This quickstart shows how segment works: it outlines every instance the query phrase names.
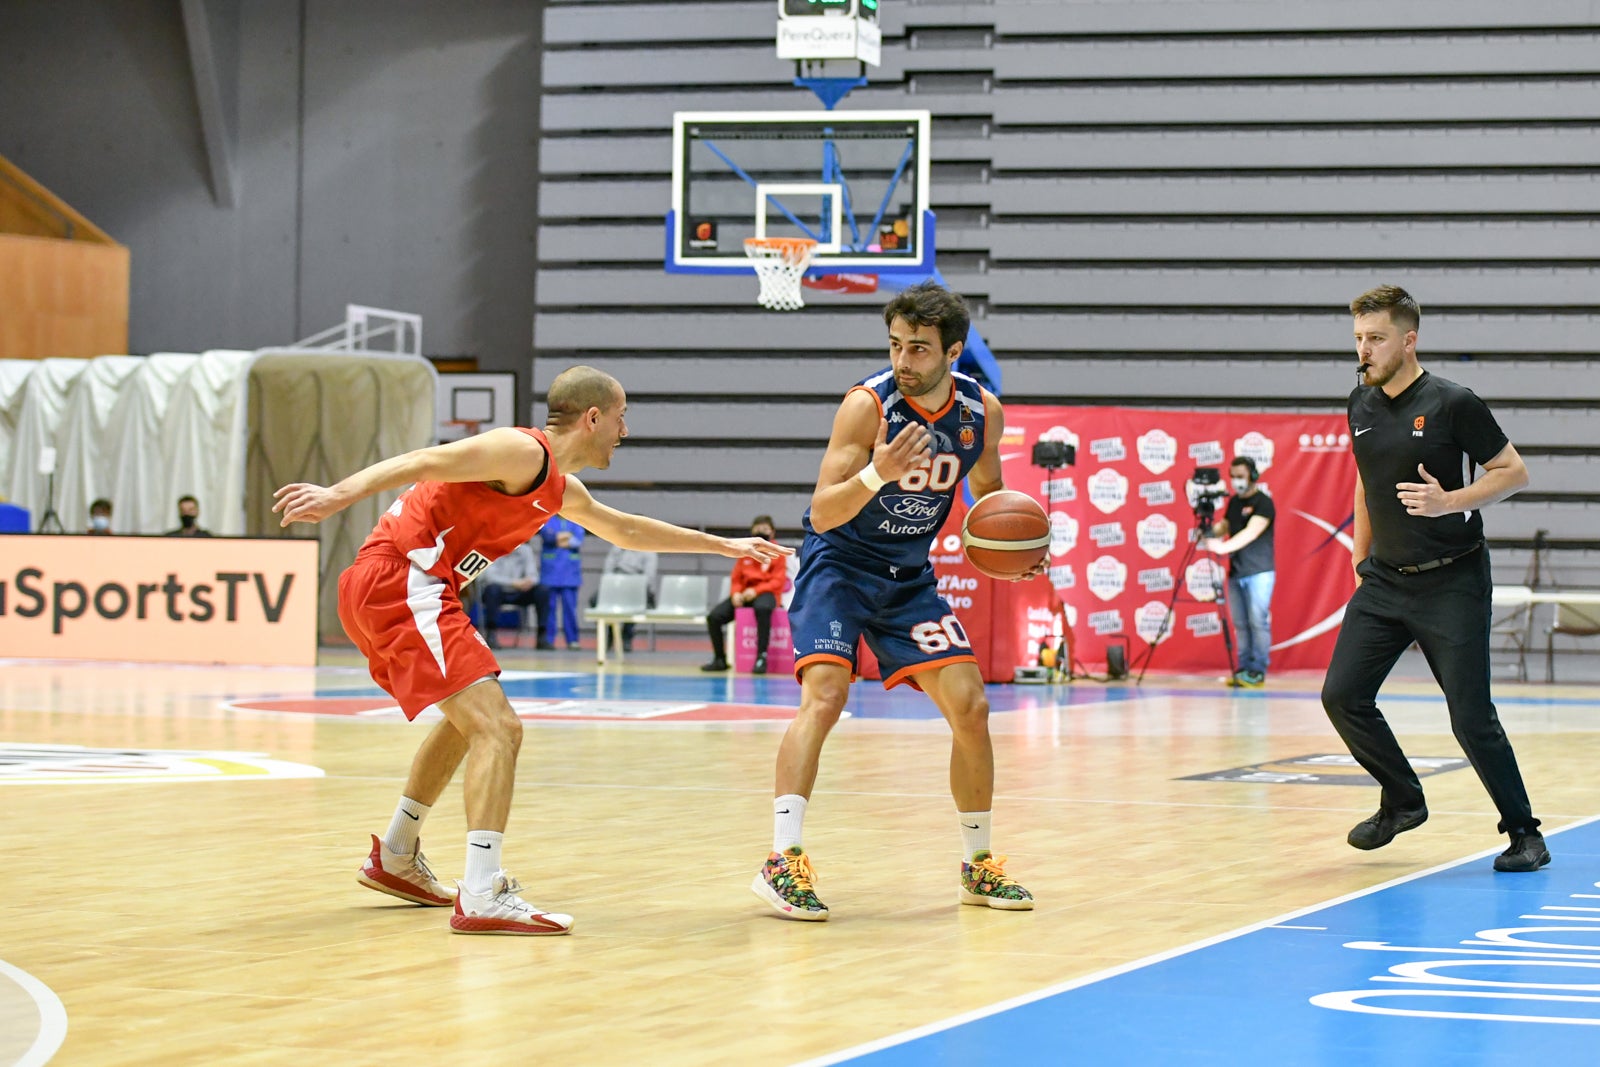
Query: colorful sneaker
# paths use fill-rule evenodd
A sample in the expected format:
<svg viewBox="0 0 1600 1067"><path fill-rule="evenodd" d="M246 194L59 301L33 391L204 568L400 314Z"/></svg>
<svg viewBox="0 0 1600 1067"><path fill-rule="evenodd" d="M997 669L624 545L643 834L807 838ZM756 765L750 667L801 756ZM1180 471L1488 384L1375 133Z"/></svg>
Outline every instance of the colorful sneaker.
<svg viewBox="0 0 1600 1067"><path fill-rule="evenodd" d="M1032 895L1004 872L1005 856L997 857L985 850L975 853L973 863L962 863L960 903L981 906L1004 910L1031 910L1034 905Z"/></svg>
<svg viewBox="0 0 1600 1067"><path fill-rule="evenodd" d="M785 918L804 921L823 921L829 917L828 909L818 898L814 890L815 873L808 857L799 846L789 848L783 853L771 853L751 884L752 891Z"/></svg>
<svg viewBox="0 0 1600 1067"><path fill-rule="evenodd" d="M359 883L377 891L418 904L430 906L450 906L456 898L456 890L441 883L436 879L421 851L420 842L414 854L404 855L391 852L378 836L372 835L372 851L357 875Z"/></svg>
<svg viewBox="0 0 1600 1067"><path fill-rule="evenodd" d="M452 932L468 934L560 935L570 931L574 919L570 915L546 912L517 896L522 888L516 879L502 870L494 874L488 893L473 894L461 883L450 925Z"/></svg>

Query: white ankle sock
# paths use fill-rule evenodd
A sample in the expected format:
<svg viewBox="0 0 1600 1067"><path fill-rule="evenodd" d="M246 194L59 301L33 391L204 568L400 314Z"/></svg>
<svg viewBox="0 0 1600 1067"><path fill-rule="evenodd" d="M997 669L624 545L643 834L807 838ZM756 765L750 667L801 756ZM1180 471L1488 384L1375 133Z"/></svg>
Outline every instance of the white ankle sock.
<svg viewBox="0 0 1600 1067"><path fill-rule="evenodd" d="M782 853L792 847L801 847L803 822L808 801L802 796L790 794L777 797L773 800L774 820L774 837L773 852Z"/></svg>
<svg viewBox="0 0 1600 1067"><path fill-rule="evenodd" d="M402 795L382 843L392 852L401 855L409 855L415 853L422 823L432 808Z"/></svg>
<svg viewBox="0 0 1600 1067"><path fill-rule="evenodd" d="M463 884L468 891L478 895L487 894L495 873L502 869L501 855L504 836L502 832L475 830L467 834L467 856L464 868Z"/></svg>
<svg viewBox="0 0 1600 1067"><path fill-rule="evenodd" d="M958 819L960 824L966 863L971 863L977 851L990 851L991 819L991 811L981 812L958 812Z"/></svg>

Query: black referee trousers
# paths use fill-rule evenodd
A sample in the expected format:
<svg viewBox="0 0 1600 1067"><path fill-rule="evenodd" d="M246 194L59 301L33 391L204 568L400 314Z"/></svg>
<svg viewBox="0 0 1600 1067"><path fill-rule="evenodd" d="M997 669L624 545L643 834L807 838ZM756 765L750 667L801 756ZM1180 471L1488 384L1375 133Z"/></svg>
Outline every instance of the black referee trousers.
<svg viewBox="0 0 1600 1067"><path fill-rule="evenodd" d="M1537 828L1513 749L1501 725L1490 694L1490 625L1492 588L1489 555L1486 547L1448 566L1408 576L1371 557L1359 566L1363 581L1349 601L1321 695L1328 716L1354 758L1382 787L1382 806L1389 811L1423 806L1423 788L1376 704L1378 689L1412 640L1419 645L1447 700L1453 733L1501 815L1500 832Z"/></svg>

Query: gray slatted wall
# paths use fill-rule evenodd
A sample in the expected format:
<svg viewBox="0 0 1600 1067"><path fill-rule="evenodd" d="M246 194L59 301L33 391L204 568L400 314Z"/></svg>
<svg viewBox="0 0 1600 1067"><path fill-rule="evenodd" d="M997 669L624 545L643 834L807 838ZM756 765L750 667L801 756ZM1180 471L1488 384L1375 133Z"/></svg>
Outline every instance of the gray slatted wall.
<svg viewBox="0 0 1600 1067"><path fill-rule="evenodd" d="M978 325L1002 363L1007 400L1342 410L1353 366L1345 301L1374 283L1401 283L1424 303L1423 362L1488 397L1532 467L1535 486L1489 513L1503 580L1514 580L1536 529L1548 529L1582 568L1600 545L1600 119L1600 9L1588 1L1414 0L1404 4L1307 0L1007 0L952 2L884 0L884 62L841 108L926 108L934 112L933 189L944 275L974 303ZM550 0L546 15L535 390L575 361L616 372L630 390L632 440L611 469L587 478L611 504L725 532L768 510L792 534L808 498L834 407L844 388L883 360L877 298L816 297L804 312L781 316L755 307L753 278L668 276L661 268L673 111L807 108L816 104L773 53L773 0L613 3Z"/></svg>

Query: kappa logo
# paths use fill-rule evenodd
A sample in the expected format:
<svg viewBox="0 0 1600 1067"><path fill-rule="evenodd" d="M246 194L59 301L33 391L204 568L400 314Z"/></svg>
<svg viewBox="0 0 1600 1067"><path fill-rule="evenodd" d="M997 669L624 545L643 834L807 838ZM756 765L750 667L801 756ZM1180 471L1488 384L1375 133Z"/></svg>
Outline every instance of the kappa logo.
<svg viewBox="0 0 1600 1067"><path fill-rule="evenodd" d="M892 411L887 418L887 422L892 425L907 422L906 418L898 411Z"/></svg>

